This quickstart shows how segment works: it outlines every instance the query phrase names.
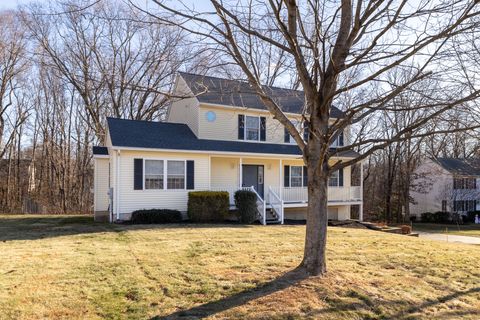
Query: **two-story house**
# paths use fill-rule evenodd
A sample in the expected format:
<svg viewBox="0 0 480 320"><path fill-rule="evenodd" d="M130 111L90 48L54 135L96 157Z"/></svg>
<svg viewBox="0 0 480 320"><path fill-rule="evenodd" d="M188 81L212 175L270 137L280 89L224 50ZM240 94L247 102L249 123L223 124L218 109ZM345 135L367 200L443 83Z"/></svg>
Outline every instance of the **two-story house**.
<svg viewBox="0 0 480 320"><path fill-rule="evenodd" d="M412 200L410 204L410 214L419 217L425 212L437 212L439 211L465 214L470 211L475 211L480 210L480 160L476 159L438 158L425 160L415 171L410 193Z"/></svg>
<svg viewBox="0 0 480 320"><path fill-rule="evenodd" d="M108 127L105 147L94 147L95 172L94 187L94 209L96 218L110 217L110 221L129 219L131 212L139 209L156 208L187 210L188 192L194 190L228 191L232 207L234 192L242 188L249 188L257 193L259 221L264 224L268 223L267 214L277 223L283 223L284 219L305 219L307 200L307 181L306 172L299 148L284 128L269 112L247 83L186 73L178 73L173 91L174 96L186 97L171 104L165 122L138 121L107 118ZM329 219L342 220L350 218L351 206L356 205L359 210L359 218L362 219L362 193L361 178L359 184L352 186L351 171L349 166L332 174L329 182L328 197L329 201L328 214ZM308 131L304 127L301 116L304 105L303 93L299 91L268 87L267 89L281 104L285 113L306 137ZM346 160L359 155L353 151L338 152L331 161ZM349 137L348 128L331 147L342 146L347 143ZM338 108L331 108L332 118L344 117Z"/></svg>

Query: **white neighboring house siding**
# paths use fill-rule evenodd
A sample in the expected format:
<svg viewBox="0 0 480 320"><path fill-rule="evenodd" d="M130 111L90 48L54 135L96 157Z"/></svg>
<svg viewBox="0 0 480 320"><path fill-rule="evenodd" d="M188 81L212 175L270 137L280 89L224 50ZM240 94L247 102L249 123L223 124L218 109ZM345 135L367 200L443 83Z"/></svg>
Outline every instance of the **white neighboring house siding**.
<svg viewBox="0 0 480 320"><path fill-rule="evenodd" d="M410 190L410 194L415 203L410 203L410 214L419 217L425 212L434 212L442 210L442 200L446 200L450 202L450 200L446 194L453 187L452 182L453 177L452 177L451 173L438 164L431 160L427 160L415 170L415 173L419 175L419 178L414 181L415 185L423 184L422 190L426 192L421 192L417 189Z"/></svg>
<svg viewBox="0 0 480 320"><path fill-rule="evenodd" d="M187 124L197 137L199 134L199 103L196 97L191 97L189 98L179 99L171 104L169 109L167 118L167 122L176 123L180 123ZM182 96L189 96L193 94L188 87L186 83L182 77L178 76L176 79L175 87L173 92L177 95Z"/></svg>
<svg viewBox="0 0 480 320"><path fill-rule="evenodd" d="M175 153L148 151L120 150L119 188L118 192L119 202L118 213L121 220L129 219L131 212L141 209L174 209L182 211L187 211L188 192L194 190L134 190L134 159L138 158L147 159L170 160L194 160L194 182L195 190L207 190L209 187L209 155L186 153Z"/></svg>

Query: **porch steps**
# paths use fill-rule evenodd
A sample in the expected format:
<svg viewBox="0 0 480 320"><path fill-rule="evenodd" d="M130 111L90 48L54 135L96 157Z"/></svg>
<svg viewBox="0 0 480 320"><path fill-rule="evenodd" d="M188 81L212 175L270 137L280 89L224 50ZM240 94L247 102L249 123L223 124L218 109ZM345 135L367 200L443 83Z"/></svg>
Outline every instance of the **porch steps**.
<svg viewBox="0 0 480 320"><path fill-rule="evenodd" d="M266 224L281 224L281 222L278 215L277 214L273 209L269 208L267 208L266 211Z"/></svg>

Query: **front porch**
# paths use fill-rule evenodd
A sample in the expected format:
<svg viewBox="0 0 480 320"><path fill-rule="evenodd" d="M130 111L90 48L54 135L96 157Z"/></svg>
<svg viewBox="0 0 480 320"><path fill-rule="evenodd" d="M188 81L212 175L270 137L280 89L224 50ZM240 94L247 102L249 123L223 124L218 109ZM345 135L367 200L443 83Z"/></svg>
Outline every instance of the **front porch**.
<svg viewBox="0 0 480 320"><path fill-rule="evenodd" d="M308 203L307 181L304 174L303 159L275 159L258 157L254 158L232 157L210 157L210 189L216 191L228 191L230 198L230 205L234 208L234 193L240 189L247 189L257 193L257 203L259 214L259 219L262 224L273 223L283 223L286 208L306 208ZM351 171L348 167L331 179L328 191L328 204L332 209L353 205L359 205L359 219L363 220L362 203L362 184L352 186Z"/></svg>

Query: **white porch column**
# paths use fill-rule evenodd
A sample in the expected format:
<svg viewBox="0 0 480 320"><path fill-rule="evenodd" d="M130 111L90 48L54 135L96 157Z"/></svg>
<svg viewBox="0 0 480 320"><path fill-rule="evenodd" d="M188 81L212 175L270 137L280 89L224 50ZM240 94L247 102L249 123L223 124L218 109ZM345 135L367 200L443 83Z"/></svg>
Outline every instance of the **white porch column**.
<svg viewBox="0 0 480 320"><path fill-rule="evenodd" d="M283 180L283 161L281 158L279 161L279 195L281 200L283 200L283 192L282 188Z"/></svg>
<svg viewBox="0 0 480 320"><path fill-rule="evenodd" d="M360 192L361 202L359 206L359 220L362 221L363 221L363 161L361 161L360 164Z"/></svg>
<svg viewBox="0 0 480 320"><path fill-rule="evenodd" d="M243 162L243 158L240 157L239 162L239 188L242 188L243 180L242 182L243 178L243 171L242 173L243 167L242 169Z"/></svg>
<svg viewBox="0 0 480 320"><path fill-rule="evenodd" d="M208 183L208 190L211 190L211 155L209 155L208 164L208 174L209 178Z"/></svg>

